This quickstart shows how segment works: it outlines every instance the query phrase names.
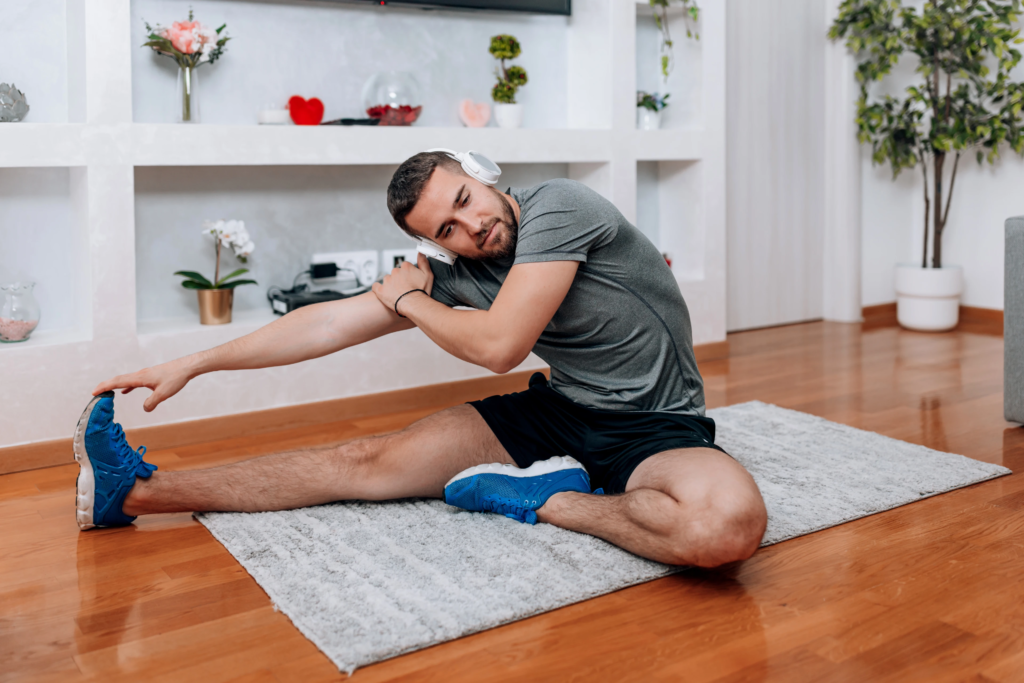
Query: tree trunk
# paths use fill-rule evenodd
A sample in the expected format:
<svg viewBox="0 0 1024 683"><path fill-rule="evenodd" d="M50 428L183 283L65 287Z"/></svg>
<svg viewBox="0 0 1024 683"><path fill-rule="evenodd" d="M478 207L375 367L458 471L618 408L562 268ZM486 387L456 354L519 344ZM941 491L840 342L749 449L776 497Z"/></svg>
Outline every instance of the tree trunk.
<svg viewBox="0 0 1024 683"><path fill-rule="evenodd" d="M927 165L927 158L921 153L921 165L923 177L924 212L923 235L922 268L927 268L929 238L930 204L928 188Z"/></svg>
<svg viewBox="0 0 1024 683"><path fill-rule="evenodd" d="M932 208L934 213L933 228L933 239L932 268L942 268L942 237L944 225L944 218L942 210L942 181L945 152L936 152L934 159L934 203Z"/></svg>

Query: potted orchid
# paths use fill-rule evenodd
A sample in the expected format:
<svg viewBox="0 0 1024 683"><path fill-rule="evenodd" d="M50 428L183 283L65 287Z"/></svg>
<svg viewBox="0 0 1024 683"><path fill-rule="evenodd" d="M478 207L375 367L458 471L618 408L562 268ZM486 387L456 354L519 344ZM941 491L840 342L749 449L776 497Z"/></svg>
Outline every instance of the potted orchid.
<svg viewBox="0 0 1024 683"><path fill-rule="evenodd" d="M145 23L148 41L143 45L152 48L154 52L173 58L179 66L176 90L176 101L180 102L177 118L178 123L191 123L199 121L199 106L197 96L196 70L200 65L214 62L223 55L226 43L230 39L224 31L226 24L214 29L208 27L195 20L191 8L186 22L175 22L169 27L155 26Z"/></svg>
<svg viewBox="0 0 1024 683"><path fill-rule="evenodd" d="M216 262L213 282L196 271L178 271L174 274L187 278L181 282L183 287L197 291L201 324L221 324L230 323L234 288L247 284L258 284L254 279L235 279L249 272L247 268L240 268L221 278L219 274L222 250L229 247L240 262L245 263L256 247L241 220L226 220L204 221L202 234L213 237L215 242Z"/></svg>

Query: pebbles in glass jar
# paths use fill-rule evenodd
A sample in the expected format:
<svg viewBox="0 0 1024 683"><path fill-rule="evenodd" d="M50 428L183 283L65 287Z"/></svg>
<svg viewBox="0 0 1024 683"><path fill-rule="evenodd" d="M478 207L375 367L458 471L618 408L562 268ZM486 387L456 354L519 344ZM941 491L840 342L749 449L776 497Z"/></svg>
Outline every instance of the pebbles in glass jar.
<svg viewBox="0 0 1024 683"><path fill-rule="evenodd" d="M27 340L32 332L38 325L40 317L40 309L33 293L34 283L13 283L0 285L0 336L0 342L10 343L23 341Z"/></svg>

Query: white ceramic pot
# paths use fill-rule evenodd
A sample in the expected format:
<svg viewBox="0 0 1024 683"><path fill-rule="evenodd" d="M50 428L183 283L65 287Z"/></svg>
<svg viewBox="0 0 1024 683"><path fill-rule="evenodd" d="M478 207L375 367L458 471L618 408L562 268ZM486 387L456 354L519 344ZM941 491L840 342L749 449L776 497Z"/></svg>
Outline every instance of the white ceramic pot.
<svg viewBox="0 0 1024 683"><path fill-rule="evenodd" d="M640 130L658 130L660 127L661 111L653 111L644 107L637 107L637 128Z"/></svg>
<svg viewBox="0 0 1024 683"><path fill-rule="evenodd" d="M922 268L916 265L896 265L895 276L895 287L897 295L897 317L900 325L908 329L924 331L943 331L955 328L958 322L960 299L963 289L963 272L960 266L948 266L940 268Z"/></svg>
<svg viewBox="0 0 1024 683"><path fill-rule="evenodd" d="M495 120L498 126L502 128L520 128L522 124L524 108L522 104L499 103L495 102L493 111Z"/></svg>

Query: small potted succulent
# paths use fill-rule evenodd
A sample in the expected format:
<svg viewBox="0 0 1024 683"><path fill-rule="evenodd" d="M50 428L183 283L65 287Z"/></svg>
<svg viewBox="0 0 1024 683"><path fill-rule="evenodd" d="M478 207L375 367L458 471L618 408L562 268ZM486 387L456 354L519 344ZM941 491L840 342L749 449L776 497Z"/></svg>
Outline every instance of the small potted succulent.
<svg viewBox="0 0 1024 683"><path fill-rule="evenodd" d="M656 130L660 128L660 123L661 113L668 105L667 101L670 95L668 94L661 96L657 93L649 93L642 91L637 91L637 127L641 130Z"/></svg>
<svg viewBox="0 0 1024 683"><path fill-rule="evenodd" d="M521 53L521 45L514 36L503 34L491 37L489 53L501 62L496 70L497 82L492 89L492 98L494 102L494 115L499 128L520 128L523 118L523 106L515 101L516 91L528 82L526 71L521 66L513 65L506 66L506 60L516 59Z"/></svg>
<svg viewBox="0 0 1024 683"><path fill-rule="evenodd" d="M217 221L204 221L202 234L211 236L215 239L216 262L214 278L212 282L196 271L178 271L174 274L187 278L181 282L183 287L197 291L200 313L200 323L206 325L231 323L234 287L247 284L258 284L254 279L233 279L248 273L248 269L240 268L221 278L219 274L222 249L229 246L240 261L245 264L255 247L242 220L219 220Z"/></svg>

